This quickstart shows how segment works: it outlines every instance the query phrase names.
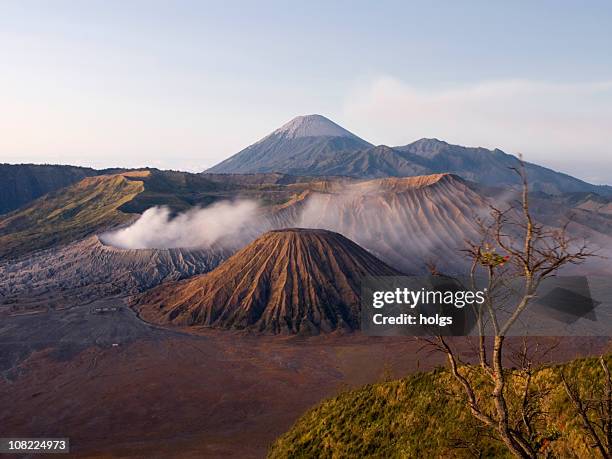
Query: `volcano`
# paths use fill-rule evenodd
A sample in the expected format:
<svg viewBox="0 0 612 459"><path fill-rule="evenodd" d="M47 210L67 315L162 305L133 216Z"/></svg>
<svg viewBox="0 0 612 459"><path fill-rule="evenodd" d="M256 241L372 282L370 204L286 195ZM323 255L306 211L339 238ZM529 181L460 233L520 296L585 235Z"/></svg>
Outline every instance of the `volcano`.
<svg viewBox="0 0 612 459"><path fill-rule="evenodd" d="M322 115L306 115L296 117L259 141L206 171L210 173L255 173L280 171L305 175L306 165L316 164L321 158L332 156L339 152L355 151L373 147L370 143L358 137Z"/></svg>
<svg viewBox="0 0 612 459"><path fill-rule="evenodd" d="M96 235L61 247L39 251L34 254L13 260L0 261L0 311L8 308L15 311L39 307L64 307L82 304L110 297L136 294L156 286L162 282L175 281L210 271L230 255L229 251L221 247L214 247L198 249L177 248L165 249L121 249L104 244Z"/></svg>
<svg viewBox="0 0 612 459"><path fill-rule="evenodd" d="M314 334L342 329L347 330L359 329L360 319L360 298L361 280L365 275L386 276L401 274L347 238L335 232L316 229L295 229L271 230L238 252L212 272L185 281L165 284L137 298L136 307L145 320L163 324L198 325L229 329L246 329L275 334Z"/></svg>
<svg viewBox="0 0 612 459"><path fill-rule="evenodd" d="M425 176L377 179L359 182L340 183L333 181L322 181L284 204L273 208L268 217L274 228L291 227L320 228L341 233L369 251L377 257L405 273L421 275L428 272L428 264L435 264L438 270L450 274L464 273L468 262L462 251L466 240L476 240L479 236L476 217L487 212L488 202L459 177L449 174L437 174Z"/></svg>

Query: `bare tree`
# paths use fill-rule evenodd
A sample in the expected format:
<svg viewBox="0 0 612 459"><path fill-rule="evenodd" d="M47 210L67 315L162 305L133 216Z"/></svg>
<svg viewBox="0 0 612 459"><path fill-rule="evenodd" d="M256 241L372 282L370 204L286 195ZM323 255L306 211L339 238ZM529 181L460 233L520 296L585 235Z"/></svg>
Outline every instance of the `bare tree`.
<svg viewBox="0 0 612 459"><path fill-rule="evenodd" d="M581 393L580 388L576 385L569 383L564 373L560 373L563 385L568 396L579 416L583 428L591 442L589 446L593 447L599 451L603 458L607 459L612 457L612 381L609 368L605 359L602 355L599 361L604 373L604 380L603 384L594 384L591 388L588 397Z"/></svg>
<svg viewBox="0 0 612 459"><path fill-rule="evenodd" d="M544 395L534 390L532 383L534 368L526 348L520 357L520 374L523 379L521 402L510 410L507 383L512 370L505 367L504 346L506 336L532 301L542 282L555 274L564 266L581 263L593 254L584 243L580 244L569 237L566 225L559 229L548 228L534 220L530 209L528 181L522 159L519 166L513 169L520 177L522 188L520 202L502 209L491 205L489 218L479 220L480 235L478 240L469 242L466 252L471 260L470 278L474 289L477 274L484 272L487 294L484 304L476 310L476 324L478 331L478 351L480 372L488 382L490 401L480 398L481 389L477 390L471 374L473 367L462 365L458 354L447 339L440 336L435 341L435 345L446 354L451 373L460 386L471 414L482 423L493 430L513 455L523 458L535 458L539 447L534 422L540 414L537 401ZM491 339L485 337L487 327L492 328Z"/></svg>

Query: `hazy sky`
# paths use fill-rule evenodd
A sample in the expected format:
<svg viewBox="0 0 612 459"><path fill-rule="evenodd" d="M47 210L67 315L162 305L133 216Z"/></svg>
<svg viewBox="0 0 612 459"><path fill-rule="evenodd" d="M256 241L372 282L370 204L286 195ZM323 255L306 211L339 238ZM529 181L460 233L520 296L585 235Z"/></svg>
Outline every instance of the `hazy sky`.
<svg viewBox="0 0 612 459"><path fill-rule="evenodd" d="M143 165L201 171L261 138L298 114L321 113L374 144L402 145L423 137L435 137L459 144L497 147L512 153L522 152L527 159L600 184L612 182L612 2L515 1L331 2L128 1L55 1L0 0L0 162L68 163L98 167Z"/></svg>

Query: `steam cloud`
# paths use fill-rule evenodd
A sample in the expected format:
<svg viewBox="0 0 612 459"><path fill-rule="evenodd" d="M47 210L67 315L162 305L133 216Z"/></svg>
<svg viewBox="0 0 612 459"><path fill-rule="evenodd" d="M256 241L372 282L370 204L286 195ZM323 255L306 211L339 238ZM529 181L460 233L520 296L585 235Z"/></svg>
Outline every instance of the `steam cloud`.
<svg viewBox="0 0 612 459"><path fill-rule="evenodd" d="M478 235L474 217L487 218L487 202L468 190L463 193L451 196L446 193L430 196L425 204L400 194L390 200L385 195L385 189L377 183L358 183L339 187L331 193L314 192L296 208L288 208L272 213L260 208L257 202L250 200L220 202L205 208L197 208L173 217L168 207L153 207L144 212L138 220L127 228L101 235L101 239L105 244L124 249L182 248L220 248L238 250L268 230L292 227L319 228L338 232L353 240L389 264L407 273L421 272L426 261L434 261L438 268L450 272L467 262L460 251L467 239L476 239ZM498 204L506 203L514 198L514 190L497 197Z"/></svg>
<svg viewBox="0 0 612 459"><path fill-rule="evenodd" d="M173 218L169 208L156 206L145 211L137 221L128 227L117 231L104 234L100 237L104 243L120 248L129 249L164 248L207 248L214 245L235 247L245 243L253 237L253 226L259 205L254 201L244 200L235 202L223 201L204 208L192 209Z"/></svg>

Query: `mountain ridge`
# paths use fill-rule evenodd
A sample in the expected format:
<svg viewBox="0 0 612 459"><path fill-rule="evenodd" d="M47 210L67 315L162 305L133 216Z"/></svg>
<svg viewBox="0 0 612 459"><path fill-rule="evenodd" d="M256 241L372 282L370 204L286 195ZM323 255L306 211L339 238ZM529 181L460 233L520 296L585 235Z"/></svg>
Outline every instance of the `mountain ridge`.
<svg viewBox="0 0 612 459"><path fill-rule="evenodd" d="M119 174L99 175L88 177L72 185L51 192L10 213L0 216L0 258L16 258L26 253L87 237L97 231L105 230L129 222L134 217L121 211L120 207L144 191L143 179L150 175L150 171L131 171Z"/></svg>
<svg viewBox="0 0 612 459"><path fill-rule="evenodd" d="M481 147L467 147L451 144L435 138L424 138L403 146L373 145L356 136L332 121L319 115L309 115L295 118L259 141L209 169L203 173L282 173L294 175L323 176L344 176L358 178L376 178L392 176L404 176L425 175L444 172L451 172L465 179L486 185L502 187L520 185L519 177L510 169L519 165L519 158L498 149L491 150ZM594 185L564 173L532 163L524 162L532 189L550 194L561 194L567 192L593 192L604 195L612 195L612 186ZM304 120L311 120L315 125L321 117L330 131L314 129L309 132L313 134L334 132L334 136L322 135L293 136L295 132L307 132L307 128L303 126ZM286 138L288 132L292 137Z"/></svg>
<svg viewBox="0 0 612 459"><path fill-rule="evenodd" d="M73 184L87 177L98 175L102 172L86 167L58 165L14 164L1 163L0 168L0 215L10 212L48 193Z"/></svg>

